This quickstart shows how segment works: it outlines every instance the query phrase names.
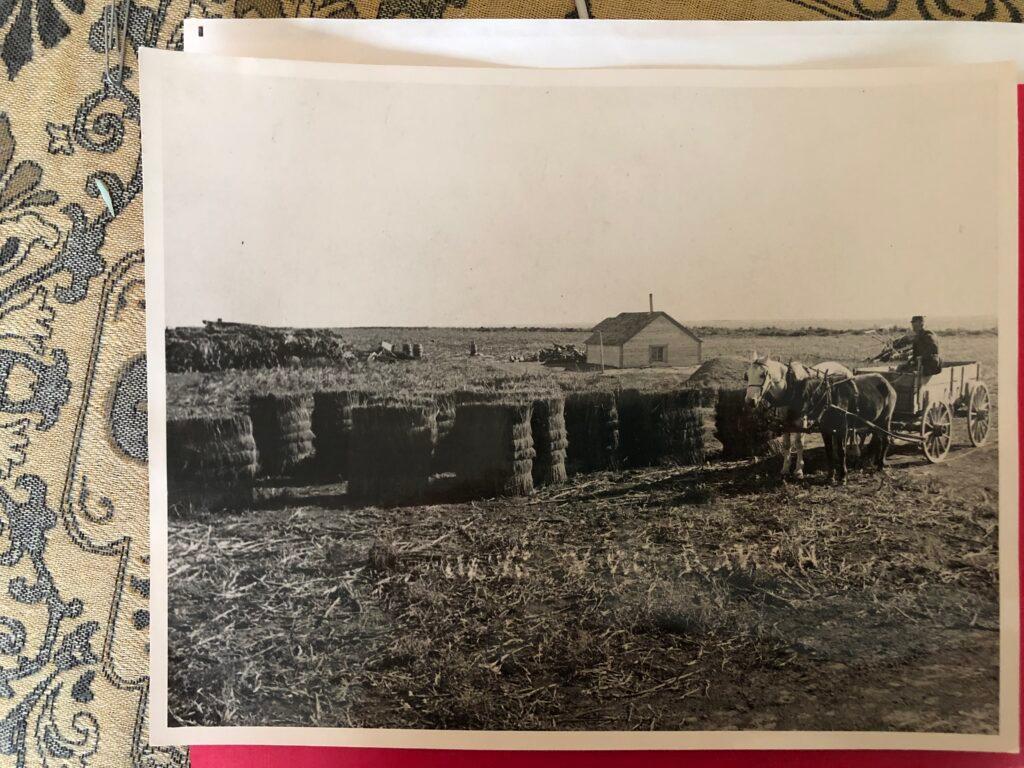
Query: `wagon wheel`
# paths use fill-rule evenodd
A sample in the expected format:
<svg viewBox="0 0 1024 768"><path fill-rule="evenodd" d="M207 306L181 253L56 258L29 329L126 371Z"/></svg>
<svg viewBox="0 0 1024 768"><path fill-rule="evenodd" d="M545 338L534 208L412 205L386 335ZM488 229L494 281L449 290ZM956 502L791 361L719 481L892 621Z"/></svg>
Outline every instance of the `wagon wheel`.
<svg viewBox="0 0 1024 768"><path fill-rule="evenodd" d="M921 426L922 449L929 462L936 463L943 461L949 452L952 440L952 413L948 404L943 401L935 401L929 405L922 417Z"/></svg>
<svg viewBox="0 0 1024 768"><path fill-rule="evenodd" d="M990 398L986 384L980 383L975 386L971 394L967 414L969 439L972 445L977 447L983 445L987 440L990 424Z"/></svg>

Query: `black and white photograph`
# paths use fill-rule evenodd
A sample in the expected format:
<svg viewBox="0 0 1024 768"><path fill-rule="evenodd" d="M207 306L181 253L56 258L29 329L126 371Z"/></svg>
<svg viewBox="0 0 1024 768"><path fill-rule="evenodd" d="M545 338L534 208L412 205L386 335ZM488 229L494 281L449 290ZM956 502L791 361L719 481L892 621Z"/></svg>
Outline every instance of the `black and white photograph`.
<svg viewBox="0 0 1024 768"><path fill-rule="evenodd" d="M222 59L207 63L146 50L147 260L154 537L166 535L166 615L154 623L154 654L165 655L166 730L194 738L212 728L275 729L393 729L397 732L524 732L521 747L543 733L616 732L687 734L718 732L884 734L880 747L995 748L1015 729L1016 683L1006 672L1008 570L1016 562L1015 468L1016 258L1012 68L997 65L833 71L535 70L397 67Z"/></svg>

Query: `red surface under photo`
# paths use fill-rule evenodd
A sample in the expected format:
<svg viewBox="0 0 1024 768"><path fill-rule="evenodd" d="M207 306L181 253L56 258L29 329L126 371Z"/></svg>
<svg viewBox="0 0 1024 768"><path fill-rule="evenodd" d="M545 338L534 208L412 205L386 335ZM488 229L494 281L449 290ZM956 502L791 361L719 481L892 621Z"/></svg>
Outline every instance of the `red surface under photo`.
<svg viewBox="0 0 1024 768"><path fill-rule="evenodd" d="M630 765L658 768L665 766L709 767L772 766L791 768L865 766L927 766L931 768L1024 766L1024 758L1019 749L1015 754L993 753L856 750L830 751L745 750L741 751L539 751L485 751L302 747L205 746L191 748L191 758L194 768L364 768L421 768L437 766L448 768L509 768L523 766L543 768L610 768ZM1022 268L1024 264L1024 84L1018 87L1019 185L1019 224ZM1024 377L1024 349L1018 347L1019 397L1021 408L1019 412L1018 439L1024 434L1024 391L1019 389ZM1018 323L1024 326L1024 305L1018 304ZM1024 296L1024 286L1022 282L1018 299ZM1019 551L1024 554L1023 535Z"/></svg>

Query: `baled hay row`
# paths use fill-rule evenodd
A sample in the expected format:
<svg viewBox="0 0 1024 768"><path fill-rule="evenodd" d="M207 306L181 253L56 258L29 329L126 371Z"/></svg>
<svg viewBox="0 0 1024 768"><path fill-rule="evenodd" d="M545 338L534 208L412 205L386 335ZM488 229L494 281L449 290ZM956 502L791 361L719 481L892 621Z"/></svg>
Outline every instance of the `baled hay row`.
<svg viewBox="0 0 1024 768"><path fill-rule="evenodd" d="M532 405L499 402L495 403L474 403L458 406L455 429L453 434L455 470L459 488L468 494L490 496L500 495L517 496L528 495L533 492L533 460L535 456L531 425Z"/></svg>
<svg viewBox="0 0 1024 768"><path fill-rule="evenodd" d="M312 428L313 397L309 395L260 395L251 397L249 403L249 412L252 419L253 431L258 451L261 472L266 475L278 476L290 473L314 453L314 435Z"/></svg>
<svg viewBox="0 0 1024 768"><path fill-rule="evenodd" d="M202 417L168 420L167 428L168 503L170 514L186 515L195 510L214 510L247 506L252 500L251 486L257 470L257 448L253 437L251 420L246 416L229 417Z"/></svg>
<svg viewBox="0 0 1024 768"><path fill-rule="evenodd" d="M682 407L669 395L655 400L654 412L656 428L654 438L658 459L670 461L683 466L701 465L705 461L705 434L704 419L700 409L693 407Z"/></svg>
<svg viewBox="0 0 1024 768"><path fill-rule="evenodd" d="M315 392L314 403L311 420L317 468L323 477L348 477L349 446L352 429L352 408L362 403L363 395L357 391L334 390Z"/></svg>
<svg viewBox="0 0 1024 768"><path fill-rule="evenodd" d="M745 389L722 389L719 394L719 398L715 409L715 434L723 447L722 457L726 459L736 459L771 456L781 454L781 440L771 426L765 415L745 403Z"/></svg>
<svg viewBox="0 0 1024 768"><path fill-rule="evenodd" d="M254 439L252 422L248 416L198 417L168 420L166 428L168 477L172 481L222 481L250 480L255 476L257 461L257 447Z"/></svg>
<svg viewBox="0 0 1024 768"><path fill-rule="evenodd" d="M365 502L390 504L411 501L421 498L427 490L436 438L436 405L399 406L395 405L370 405L353 407L349 465L350 469L349 494L354 498Z"/></svg>
<svg viewBox="0 0 1024 768"><path fill-rule="evenodd" d="M695 405L699 403L699 393L693 390L668 393L653 393L625 390L619 394L618 401L623 458L627 466L640 467L671 461L683 465L701 464L704 459L704 435L703 420Z"/></svg>
<svg viewBox="0 0 1024 768"><path fill-rule="evenodd" d="M564 399L560 398L542 398L534 401L531 422L531 428L536 456L533 463L533 480L535 486L558 484L567 481L566 462L566 452L568 444L564 412Z"/></svg>
<svg viewBox="0 0 1024 768"><path fill-rule="evenodd" d="M619 415L614 393L595 391L591 392L578 392L567 395L564 406L564 414L568 441L567 454L567 469L570 474L618 468L620 455Z"/></svg>
<svg viewBox="0 0 1024 768"><path fill-rule="evenodd" d="M438 428L438 442L435 452L434 473L454 472L458 453L463 449L460 443L461 438L454 433L459 406L470 404L529 401L540 394L536 387L528 392L500 392L481 387L459 389L437 396L440 410Z"/></svg>

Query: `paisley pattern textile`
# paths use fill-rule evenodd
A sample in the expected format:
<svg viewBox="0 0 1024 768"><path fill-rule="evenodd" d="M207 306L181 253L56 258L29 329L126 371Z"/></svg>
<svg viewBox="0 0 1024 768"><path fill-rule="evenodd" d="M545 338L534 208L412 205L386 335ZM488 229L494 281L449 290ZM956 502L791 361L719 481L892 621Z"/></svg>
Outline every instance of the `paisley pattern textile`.
<svg viewBox="0 0 1024 768"><path fill-rule="evenodd" d="M128 0L113 7L95 0L0 0L0 571L0 766L185 766L187 750L150 748L147 741L149 546L146 474L146 382L139 98L135 55L140 46L180 48L184 16L219 17L575 17L574 0ZM592 16L610 18L740 18L785 19L910 18L1021 21L1020 0L697 0L588 0ZM113 22L124 26L127 47L123 73L119 57L104 55L104 30Z"/></svg>

